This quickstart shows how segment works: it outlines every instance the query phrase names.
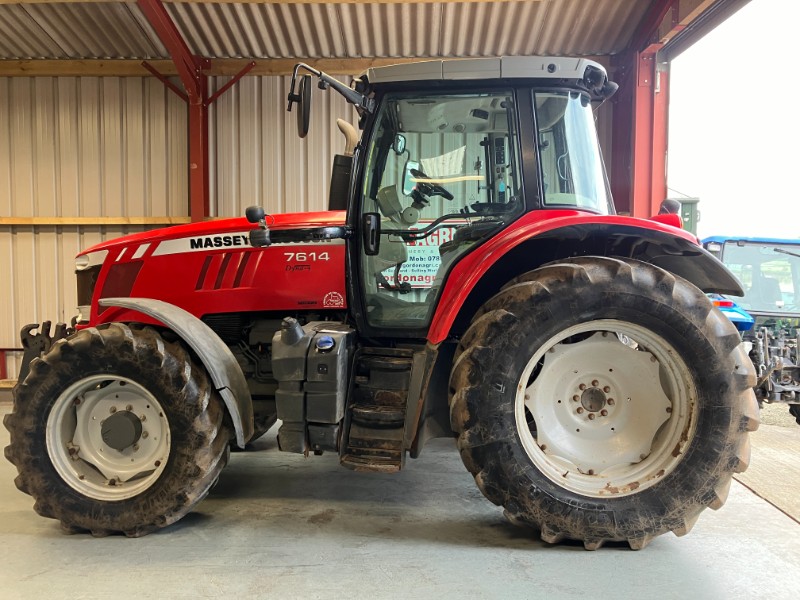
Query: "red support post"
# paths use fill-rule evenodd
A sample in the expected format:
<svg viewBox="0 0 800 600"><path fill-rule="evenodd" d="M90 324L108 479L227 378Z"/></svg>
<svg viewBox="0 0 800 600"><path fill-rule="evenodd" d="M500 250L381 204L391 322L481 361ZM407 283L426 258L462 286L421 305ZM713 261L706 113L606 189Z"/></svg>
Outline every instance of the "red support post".
<svg viewBox="0 0 800 600"><path fill-rule="evenodd" d="M189 178L190 200L190 215L193 222L200 221L210 215L209 192L209 134L208 107L205 100L207 93L207 84L206 79L202 78L199 88L200 95L196 100L190 99L189 106Z"/></svg>
<svg viewBox="0 0 800 600"><path fill-rule="evenodd" d="M673 30L678 27L674 0L660 0L653 4L641 23L639 29L627 51L619 55L614 65L617 69L615 79L621 86L613 101L614 136L612 140L612 166L610 179L617 210L639 217L649 217L656 213L661 202L666 196L666 168L669 82L668 71L658 64L658 52L663 44L651 42L664 18L669 14Z"/></svg>
<svg viewBox="0 0 800 600"><path fill-rule="evenodd" d="M160 0L137 0L138 5L169 52L184 86L188 100L189 172L190 214L192 221L199 221L210 215L209 187L207 79L202 70L208 66L208 61L192 54L186 43Z"/></svg>
<svg viewBox="0 0 800 600"><path fill-rule="evenodd" d="M667 111L666 90L666 73L659 70L656 61L657 48L640 53L637 62L637 74L635 86L633 114L634 121L632 147L632 211L633 216L648 217L656 213L661 202L666 196Z"/></svg>

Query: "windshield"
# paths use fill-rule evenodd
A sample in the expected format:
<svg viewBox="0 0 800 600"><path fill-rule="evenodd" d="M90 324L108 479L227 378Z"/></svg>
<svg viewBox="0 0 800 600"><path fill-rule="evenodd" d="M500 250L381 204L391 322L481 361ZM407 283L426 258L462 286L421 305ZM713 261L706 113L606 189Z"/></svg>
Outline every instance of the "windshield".
<svg viewBox="0 0 800 600"><path fill-rule="evenodd" d="M733 241L724 243L721 257L723 262L742 283L745 290L744 298L735 300L744 309L754 313L766 312L789 316L800 316L798 305L798 293L800 289L800 244L786 244L763 242L751 242Z"/></svg>
<svg viewBox="0 0 800 600"><path fill-rule="evenodd" d="M540 165L544 190L544 204L549 207L571 207L590 210L602 214L610 214L614 212L599 148L591 104L587 96L574 92L554 92L535 92L535 108L538 122Z"/></svg>

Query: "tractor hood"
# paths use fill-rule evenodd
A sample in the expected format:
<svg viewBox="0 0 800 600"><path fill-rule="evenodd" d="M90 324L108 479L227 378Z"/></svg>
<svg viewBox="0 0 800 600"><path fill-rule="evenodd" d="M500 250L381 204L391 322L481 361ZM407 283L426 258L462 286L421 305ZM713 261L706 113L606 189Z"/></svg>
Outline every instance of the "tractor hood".
<svg viewBox="0 0 800 600"><path fill-rule="evenodd" d="M254 224L250 223L243 217L213 220L174 226L123 236L94 245L80 252L78 256L86 255L103 250L109 250L123 246L146 243L159 244L165 241L180 239L189 239L203 236L228 235L235 233L242 233L246 237L250 229L256 228ZM329 226L343 226L345 222L345 211L325 211L321 212L295 213L272 215L268 215L267 222L270 229L299 229Z"/></svg>
<svg viewBox="0 0 800 600"><path fill-rule="evenodd" d="M146 298L157 299L177 306L200 318L233 313L280 311L284 314L300 311L345 309L345 243L343 239L333 239L277 243L265 248L252 248L249 242L249 231L256 227L243 217L189 224L129 235L100 243L80 253L76 259L80 327L113 320L151 322L147 317L127 309L99 307L99 299L117 297ZM339 211L267 216L266 222L273 232L345 225L345 212Z"/></svg>

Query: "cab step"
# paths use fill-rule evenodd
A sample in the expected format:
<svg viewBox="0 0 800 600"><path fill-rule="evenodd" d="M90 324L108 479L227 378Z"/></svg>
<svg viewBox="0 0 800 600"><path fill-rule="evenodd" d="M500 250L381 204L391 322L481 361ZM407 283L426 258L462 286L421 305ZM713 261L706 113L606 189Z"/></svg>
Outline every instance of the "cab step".
<svg viewBox="0 0 800 600"><path fill-rule="evenodd" d="M405 459L404 434L408 393L413 355L412 350L381 348L363 348L355 358L353 381L345 418L345 428L341 448L340 461L343 466L359 471L396 472L402 468Z"/></svg>

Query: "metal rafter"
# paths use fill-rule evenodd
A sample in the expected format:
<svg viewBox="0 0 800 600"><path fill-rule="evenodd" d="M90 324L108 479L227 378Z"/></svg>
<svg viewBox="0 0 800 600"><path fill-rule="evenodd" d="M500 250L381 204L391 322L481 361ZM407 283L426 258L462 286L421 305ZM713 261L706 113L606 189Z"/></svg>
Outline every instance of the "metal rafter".
<svg viewBox="0 0 800 600"><path fill-rule="evenodd" d="M162 76L170 77L180 74L172 60L156 59L146 61L151 68L146 67L140 59L94 59L82 60L60 59L23 59L21 60L0 60L0 77L21 77L93 76L142 77L154 74L153 69ZM250 76L283 76L292 74L294 65L299 61L332 75L357 75L371 67L419 61L419 58L318 58L298 57L285 59L211 59L202 70L202 74L208 76L234 76L247 69ZM253 64L252 70L247 68Z"/></svg>

